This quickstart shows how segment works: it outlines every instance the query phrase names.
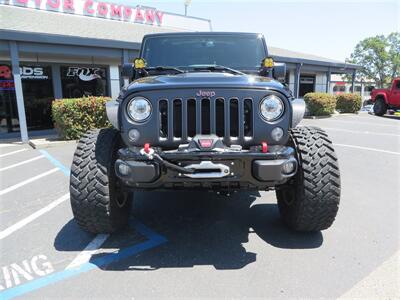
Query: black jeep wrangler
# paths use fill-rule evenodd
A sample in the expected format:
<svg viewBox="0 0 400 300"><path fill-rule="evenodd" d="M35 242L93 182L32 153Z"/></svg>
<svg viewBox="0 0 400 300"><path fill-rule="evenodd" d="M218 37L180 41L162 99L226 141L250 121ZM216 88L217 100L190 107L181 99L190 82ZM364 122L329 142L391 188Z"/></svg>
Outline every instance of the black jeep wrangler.
<svg viewBox="0 0 400 300"><path fill-rule="evenodd" d="M276 63L269 57L264 37L260 34L198 32L145 35L139 57L133 63L123 65L122 76L134 80L122 90L118 98L107 103L107 116L113 127L87 132L79 142L73 160L70 181L70 198L74 216L81 228L94 233L111 233L127 224L134 192L140 190L199 189L228 194L232 192L246 190L275 190L280 212L285 223L291 228L298 231L318 231L330 227L337 214L340 196L340 179L337 159L331 142L325 132L319 128L297 126L304 116L305 106L303 99L294 99L287 86L279 82L286 75L286 65Z"/></svg>

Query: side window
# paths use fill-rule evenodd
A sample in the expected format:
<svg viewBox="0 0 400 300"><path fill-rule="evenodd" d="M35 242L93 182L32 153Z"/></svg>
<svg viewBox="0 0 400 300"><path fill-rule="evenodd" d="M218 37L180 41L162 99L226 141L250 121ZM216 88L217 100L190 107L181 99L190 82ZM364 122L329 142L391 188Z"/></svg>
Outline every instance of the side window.
<svg viewBox="0 0 400 300"><path fill-rule="evenodd" d="M365 92L371 92L374 88L374 86L366 86L365 88Z"/></svg>
<svg viewBox="0 0 400 300"><path fill-rule="evenodd" d="M399 79L396 83L396 89L400 89L400 81Z"/></svg>

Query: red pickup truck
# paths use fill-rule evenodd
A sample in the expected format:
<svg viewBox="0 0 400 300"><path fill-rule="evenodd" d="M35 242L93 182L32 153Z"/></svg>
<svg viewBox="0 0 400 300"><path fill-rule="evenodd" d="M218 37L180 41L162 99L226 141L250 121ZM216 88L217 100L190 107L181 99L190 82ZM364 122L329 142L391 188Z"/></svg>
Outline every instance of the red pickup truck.
<svg viewBox="0 0 400 300"><path fill-rule="evenodd" d="M385 89L376 89L372 90L371 94L371 99L374 104L373 108L375 115L381 116L384 115L389 108L400 109L400 77L394 79L391 88Z"/></svg>

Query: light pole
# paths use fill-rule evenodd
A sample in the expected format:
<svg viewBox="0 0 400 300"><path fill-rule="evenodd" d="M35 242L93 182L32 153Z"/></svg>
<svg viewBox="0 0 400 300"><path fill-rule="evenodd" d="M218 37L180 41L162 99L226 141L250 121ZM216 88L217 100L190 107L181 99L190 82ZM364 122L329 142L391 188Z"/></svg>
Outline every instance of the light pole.
<svg viewBox="0 0 400 300"><path fill-rule="evenodd" d="M184 1L185 11L185 16L187 16L187 9L190 4L191 4L191 0L186 0Z"/></svg>

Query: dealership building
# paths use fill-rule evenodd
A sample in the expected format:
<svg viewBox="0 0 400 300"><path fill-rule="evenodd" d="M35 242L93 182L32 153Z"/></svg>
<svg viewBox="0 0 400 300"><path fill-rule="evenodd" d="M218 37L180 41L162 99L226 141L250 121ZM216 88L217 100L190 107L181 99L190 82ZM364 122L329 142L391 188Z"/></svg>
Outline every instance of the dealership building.
<svg viewBox="0 0 400 300"><path fill-rule="evenodd" d="M92 95L116 97L124 83L120 76L121 65L126 62L131 62L138 54L142 38L145 34L154 33L188 31L212 31L211 21L206 19L181 15L157 10L156 8L143 6L130 6L95 0L0 0L0 139L10 137L19 132L23 141L28 141L30 135L39 130L52 128L51 103L54 99L65 98L73 98ZM302 97L305 93L314 91L334 92L335 83L330 80L336 74L351 74L353 79L350 83L351 89L357 90L354 80L358 66L311 55L291 51L279 48L269 47L269 54L278 62L286 62L288 69L286 80L295 96Z"/></svg>

